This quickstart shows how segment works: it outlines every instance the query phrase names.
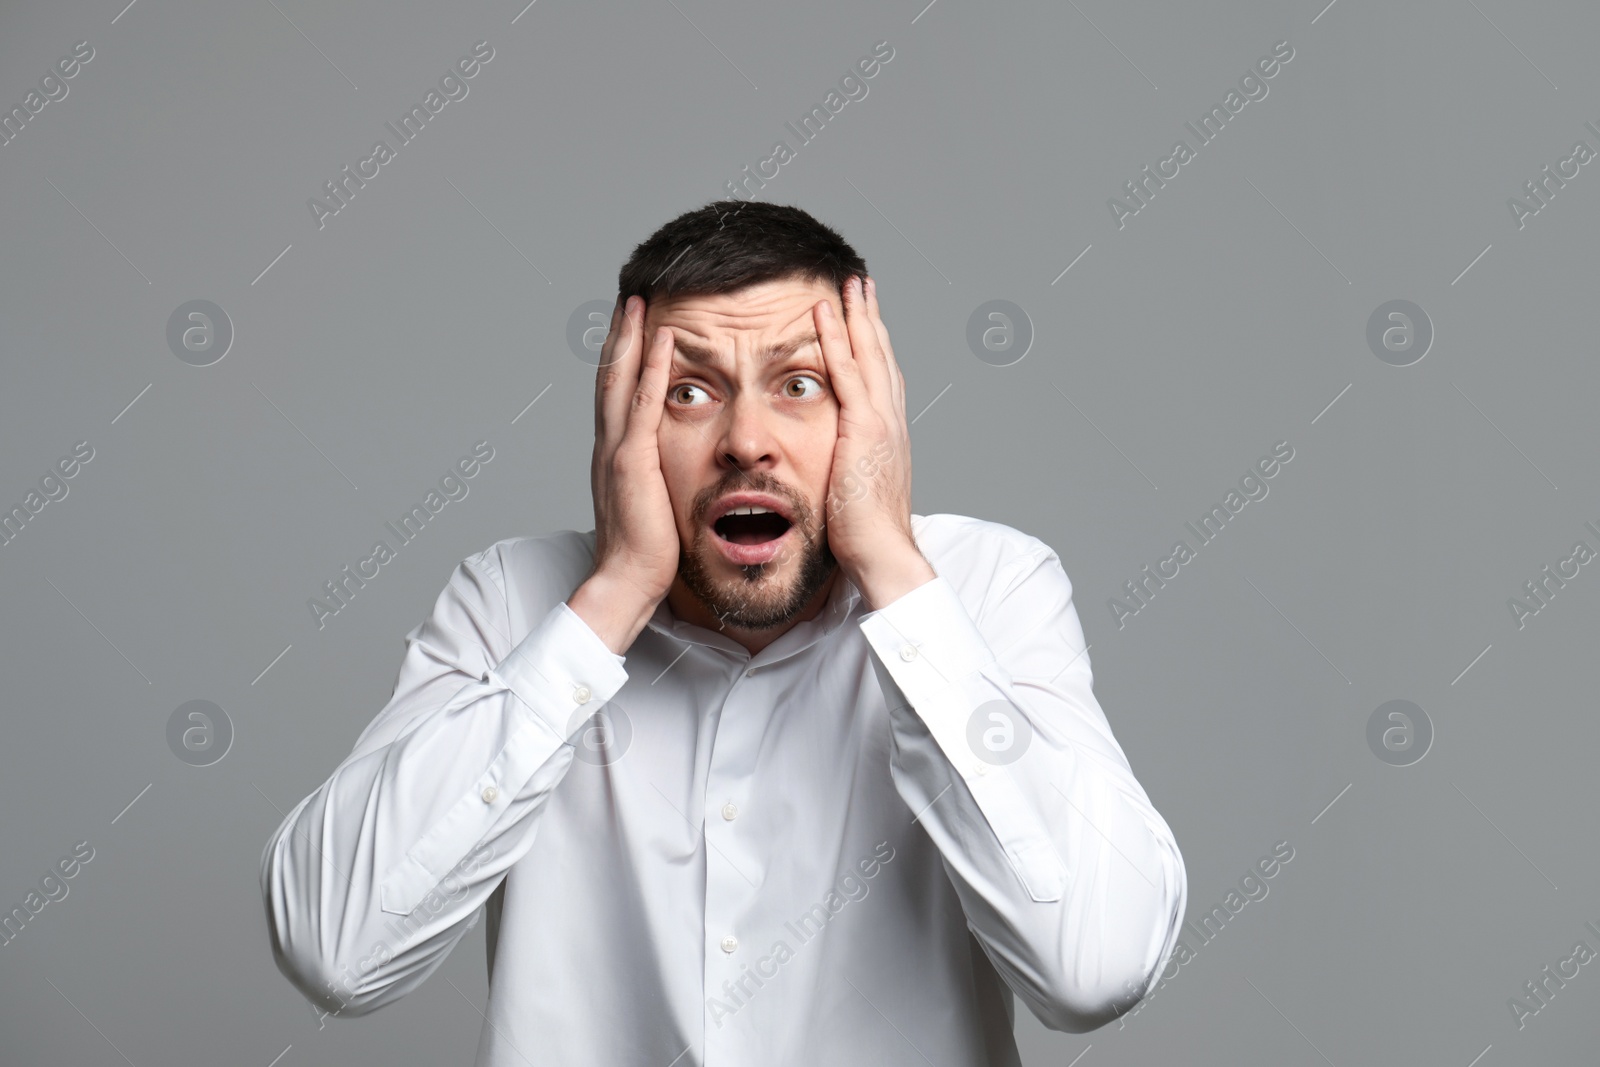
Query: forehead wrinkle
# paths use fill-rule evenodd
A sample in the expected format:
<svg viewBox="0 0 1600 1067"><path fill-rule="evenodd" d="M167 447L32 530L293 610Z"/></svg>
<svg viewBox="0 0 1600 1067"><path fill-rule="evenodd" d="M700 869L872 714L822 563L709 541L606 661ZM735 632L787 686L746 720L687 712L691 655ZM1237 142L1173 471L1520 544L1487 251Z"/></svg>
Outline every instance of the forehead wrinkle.
<svg viewBox="0 0 1600 1067"><path fill-rule="evenodd" d="M759 354L762 364L768 364L787 357L808 346L821 344L816 332L812 332L769 345ZM676 354L685 361L709 366L719 362L719 355L713 348L679 338L675 335Z"/></svg>
<svg viewBox="0 0 1600 1067"><path fill-rule="evenodd" d="M711 327L719 327L737 336L761 330L761 321L775 314L781 315L785 307L797 307L796 311L776 332L785 332L810 319L825 287L812 285L813 292L801 293L790 290L766 293L757 301L741 300L729 306L680 308L691 321L709 318ZM710 367L718 364L719 354L707 343L709 336L704 326L665 322L674 334L676 360ZM820 340L814 329L801 336L768 347L762 354L761 363L765 365L790 355L809 345L820 351Z"/></svg>

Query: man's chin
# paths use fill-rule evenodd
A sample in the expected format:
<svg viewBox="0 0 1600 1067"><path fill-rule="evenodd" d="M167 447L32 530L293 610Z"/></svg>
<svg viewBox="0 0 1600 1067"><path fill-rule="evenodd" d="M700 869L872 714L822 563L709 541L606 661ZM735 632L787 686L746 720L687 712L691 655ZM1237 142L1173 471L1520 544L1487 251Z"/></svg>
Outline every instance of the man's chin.
<svg viewBox="0 0 1600 1067"><path fill-rule="evenodd" d="M824 540L819 547L808 541L798 554L763 564L742 565L732 562L708 538L696 545L695 552L680 556L679 575L688 589L724 627L757 633L789 625L795 620L836 569L838 563Z"/></svg>

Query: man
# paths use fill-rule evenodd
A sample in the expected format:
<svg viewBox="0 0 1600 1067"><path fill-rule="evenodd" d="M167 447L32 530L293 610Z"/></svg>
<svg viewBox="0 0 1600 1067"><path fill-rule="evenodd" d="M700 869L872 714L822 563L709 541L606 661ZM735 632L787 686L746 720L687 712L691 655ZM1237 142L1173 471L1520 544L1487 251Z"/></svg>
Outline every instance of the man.
<svg viewBox="0 0 1600 1067"><path fill-rule="evenodd" d="M838 234L795 207L724 201L682 215L637 247L626 266L597 374L592 485L596 529L501 541L464 561L408 642L394 694L329 780L288 815L263 853L262 880L275 959L297 986L331 1014L363 1015L416 989L485 913L491 988L478 1066L1016 1064L1013 993L1048 1027L1080 1033L1111 1020L1141 998L1173 949L1186 902L1185 868L1171 832L1135 778L1098 705L1069 580L1049 546L1010 527L953 514L913 515L905 386L863 261Z"/></svg>

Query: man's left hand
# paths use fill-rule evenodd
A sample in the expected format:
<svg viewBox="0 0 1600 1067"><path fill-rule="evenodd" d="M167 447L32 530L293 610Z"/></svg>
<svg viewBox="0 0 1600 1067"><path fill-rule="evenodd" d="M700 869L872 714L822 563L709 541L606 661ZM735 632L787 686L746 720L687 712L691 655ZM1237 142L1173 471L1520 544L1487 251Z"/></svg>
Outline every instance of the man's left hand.
<svg viewBox="0 0 1600 1067"><path fill-rule="evenodd" d="M904 379L895 361L888 334L880 316L875 283L868 278L864 295L861 278L852 276L844 288L845 321L841 323L828 300L819 302L813 309L817 332L834 393L840 406L838 433L825 505L825 527L829 546L848 579L859 589L873 611L883 607L937 575L916 546L911 529L911 465Z"/></svg>

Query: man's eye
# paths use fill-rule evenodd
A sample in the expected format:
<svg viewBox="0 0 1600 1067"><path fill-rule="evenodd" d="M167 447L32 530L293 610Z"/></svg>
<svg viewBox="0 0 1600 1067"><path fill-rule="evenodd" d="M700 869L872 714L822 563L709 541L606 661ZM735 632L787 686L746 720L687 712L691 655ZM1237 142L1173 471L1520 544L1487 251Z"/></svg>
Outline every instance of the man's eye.
<svg viewBox="0 0 1600 1067"><path fill-rule="evenodd" d="M795 393L791 387L797 382L808 382L815 386L819 392L823 388L821 382L817 379L808 375L798 375L785 382L785 393L792 398L802 398L816 394L803 392Z"/></svg>
<svg viewBox="0 0 1600 1067"><path fill-rule="evenodd" d="M671 395L674 401L689 406L697 406L684 399L685 393L691 391L705 392L698 386L687 383L683 383L673 388Z"/></svg>

